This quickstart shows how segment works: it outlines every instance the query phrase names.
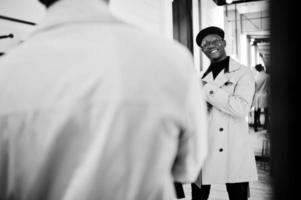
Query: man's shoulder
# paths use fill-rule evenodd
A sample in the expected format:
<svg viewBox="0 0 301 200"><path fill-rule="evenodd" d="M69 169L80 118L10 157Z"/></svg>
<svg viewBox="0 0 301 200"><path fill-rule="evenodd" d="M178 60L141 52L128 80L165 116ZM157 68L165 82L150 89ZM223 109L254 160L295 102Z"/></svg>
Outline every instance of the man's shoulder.
<svg viewBox="0 0 301 200"><path fill-rule="evenodd" d="M125 28L125 33L122 37L126 40L131 43L132 47L132 51L127 52L130 53L137 53L137 59L142 59L147 58L147 60L152 59L152 62L155 66L156 62L162 63L166 63L166 68L182 68L182 70L189 70L189 68L193 68L193 58L191 52L184 46L178 42L172 39L159 34L146 31L138 29L134 27ZM125 43L123 41L121 45ZM117 38L118 40L122 38Z"/></svg>
<svg viewBox="0 0 301 200"><path fill-rule="evenodd" d="M229 64L230 72L233 71L244 71L248 70L246 66L244 65L239 61L235 58L231 57L230 58Z"/></svg>
<svg viewBox="0 0 301 200"><path fill-rule="evenodd" d="M233 67L233 65L237 67L235 68L239 68L238 69L242 67L243 68L247 67L245 66L247 65L242 64L238 59L234 57L230 57L230 65L232 65Z"/></svg>
<svg viewBox="0 0 301 200"><path fill-rule="evenodd" d="M230 68L232 68L232 71L238 79L240 77L244 77L246 76L253 80L254 82L254 76L250 68L247 66L243 64L236 59L232 58L230 58Z"/></svg>

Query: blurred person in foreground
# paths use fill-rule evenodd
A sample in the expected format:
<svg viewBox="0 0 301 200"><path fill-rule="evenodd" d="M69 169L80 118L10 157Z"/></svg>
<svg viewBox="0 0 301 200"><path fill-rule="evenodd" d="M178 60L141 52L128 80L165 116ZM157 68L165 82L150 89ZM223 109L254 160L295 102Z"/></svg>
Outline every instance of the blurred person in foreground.
<svg viewBox="0 0 301 200"><path fill-rule="evenodd" d="M45 19L27 41L3 57L0 66L0 200L152 200L175 199L174 182L188 182L196 179L207 152L207 144L205 106L193 65L191 56L185 48L175 43L144 32L117 19L109 13L107 2L99 0L63 0L53 1L41 0L48 9Z"/></svg>
<svg viewBox="0 0 301 200"><path fill-rule="evenodd" d="M210 60L210 65L203 75L202 80L204 86L205 98L208 104L208 112L209 116L208 120L209 142L208 154L201 172L197 181L192 184L192 200L203 200L208 199L210 191L211 184L226 184L227 191L230 200L244 200L248 199L249 193L249 181L253 181L257 180L257 175L255 158L248 130L248 125L246 118L250 110L255 89L255 84L253 75L250 69L242 65L227 55L225 50L226 42L224 39L224 31L218 27L207 27L199 32L196 39L197 44L201 47L202 51Z"/></svg>

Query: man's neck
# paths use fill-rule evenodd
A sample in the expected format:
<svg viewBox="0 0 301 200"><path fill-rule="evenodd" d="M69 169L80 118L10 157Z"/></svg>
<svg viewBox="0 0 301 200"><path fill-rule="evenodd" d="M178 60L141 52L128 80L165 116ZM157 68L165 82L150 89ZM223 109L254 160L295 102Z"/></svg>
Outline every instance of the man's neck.
<svg viewBox="0 0 301 200"><path fill-rule="evenodd" d="M229 56L226 55L216 60L211 60L211 63L216 63L220 62L224 60Z"/></svg>

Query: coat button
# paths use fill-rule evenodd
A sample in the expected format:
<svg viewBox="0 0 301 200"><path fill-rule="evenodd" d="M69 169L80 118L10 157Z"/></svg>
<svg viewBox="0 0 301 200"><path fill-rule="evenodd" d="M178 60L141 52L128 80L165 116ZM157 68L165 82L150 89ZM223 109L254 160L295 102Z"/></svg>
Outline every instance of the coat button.
<svg viewBox="0 0 301 200"><path fill-rule="evenodd" d="M219 132L220 130L222 133L223 129L224 128L219 128Z"/></svg>
<svg viewBox="0 0 301 200"><path fill-rule="evenodd" d="M211 95L214 93L213 90L210 90L209 93Z"/></svg>
<svg viewBox="0 0 301 200"><path fill-rule="evenodd" d="M221 148L220 147L219 152L222 152L224 150Z"/></svg>

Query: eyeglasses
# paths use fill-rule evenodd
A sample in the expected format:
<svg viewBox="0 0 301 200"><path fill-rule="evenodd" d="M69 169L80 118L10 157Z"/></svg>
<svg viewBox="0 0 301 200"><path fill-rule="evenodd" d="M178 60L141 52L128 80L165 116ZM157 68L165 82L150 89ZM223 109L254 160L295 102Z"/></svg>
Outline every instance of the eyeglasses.
<svg viewBox="0 0 301 200"><path fill-rule="evenodd" d="M215 40L214 40L206 42L205 43L201 45L201 49L204 50L208 49L211 45L216 46L218 46L222 40L221 39L217 39Z"/></svg>

